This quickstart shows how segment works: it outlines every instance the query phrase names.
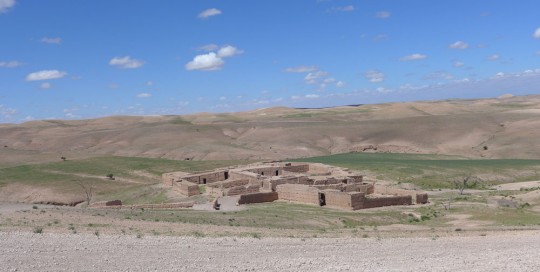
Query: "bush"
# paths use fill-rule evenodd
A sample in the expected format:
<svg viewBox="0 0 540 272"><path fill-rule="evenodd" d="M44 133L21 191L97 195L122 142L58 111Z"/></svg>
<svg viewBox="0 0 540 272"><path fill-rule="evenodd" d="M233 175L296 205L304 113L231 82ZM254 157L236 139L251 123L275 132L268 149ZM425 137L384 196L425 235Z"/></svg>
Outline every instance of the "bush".
<svg viewBox="0 0 540 272"><path fill-rule="evenodd" d="M33 232L33 233L42 234L43 232L43 227L37 226L39 227L34 227Z"/></svg>

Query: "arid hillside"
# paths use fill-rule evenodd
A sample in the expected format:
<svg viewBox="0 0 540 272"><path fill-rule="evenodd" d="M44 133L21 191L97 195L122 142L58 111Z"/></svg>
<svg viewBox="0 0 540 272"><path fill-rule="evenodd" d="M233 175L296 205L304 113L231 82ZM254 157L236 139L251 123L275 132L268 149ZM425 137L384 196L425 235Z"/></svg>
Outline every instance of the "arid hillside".
<svg viewBox="0 0 540 272"><path fill-rule="evenodd" d="M506 97L493 99L473 100L452 100L335 107L320 109L269 108L246 112L223 114L205 113L181 116L156 116L138 117L118 116L86 120L55 120L33 121L15 125L9 124L0 125L0 153L26 152L91 155L99 154L200 160L221 159L284 159L349 152L392 152L450 154L471 157L500 158L540 158L540 96Z"/></svg>

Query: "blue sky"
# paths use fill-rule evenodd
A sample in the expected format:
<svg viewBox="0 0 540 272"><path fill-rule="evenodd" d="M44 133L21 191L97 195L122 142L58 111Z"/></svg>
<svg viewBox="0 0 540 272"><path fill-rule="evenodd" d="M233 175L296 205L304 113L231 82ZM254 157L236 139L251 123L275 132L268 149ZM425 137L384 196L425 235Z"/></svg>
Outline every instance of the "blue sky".
<svg viewBox="0 0 540 272"><path fill-rule="evenodd" d="M533 0L454 0L450 1L416 0L374 0L358 1L346 0L202 1L99 0L87 1L59 0L0 0L0 123L15 123L38 119L78 119L114 115L157 115L240 111L273 106L310 107L437 99L494 97L509 93L516 95L540 93L540 2Z"/></svg>

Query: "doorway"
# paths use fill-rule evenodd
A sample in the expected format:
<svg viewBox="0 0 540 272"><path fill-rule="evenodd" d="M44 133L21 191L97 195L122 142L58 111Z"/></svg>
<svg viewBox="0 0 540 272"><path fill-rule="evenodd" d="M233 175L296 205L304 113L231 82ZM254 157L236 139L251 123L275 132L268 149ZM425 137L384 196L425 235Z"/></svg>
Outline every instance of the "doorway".
<svg viewBox="0 0 540 272"><path fill-rule="evenodd" d="M325 194L323 193L319 193L319 205L321 206L325 206L326 204Z"/></svg>

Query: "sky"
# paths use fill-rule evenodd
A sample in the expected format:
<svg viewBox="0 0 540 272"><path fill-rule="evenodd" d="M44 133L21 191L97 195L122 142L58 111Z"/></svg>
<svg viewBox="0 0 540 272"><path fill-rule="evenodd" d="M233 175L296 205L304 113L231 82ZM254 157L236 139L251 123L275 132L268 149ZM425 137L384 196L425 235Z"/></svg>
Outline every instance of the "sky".
<svg viewBox="0 0 540 272"><path fill-rule="evenodd" d="M0 0L0 123L15 123L44 119L84 119L115 115L172 115L205 112L234 112L280 106L309 108L392 102L496 97L506 94L521 95L540 94L540 1L534 0L399 0L272 0L198 1L150 0Z"/></svg>

